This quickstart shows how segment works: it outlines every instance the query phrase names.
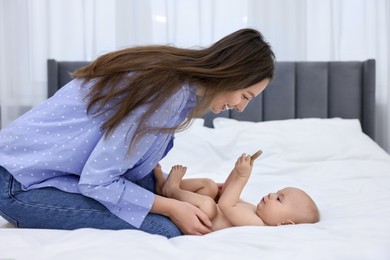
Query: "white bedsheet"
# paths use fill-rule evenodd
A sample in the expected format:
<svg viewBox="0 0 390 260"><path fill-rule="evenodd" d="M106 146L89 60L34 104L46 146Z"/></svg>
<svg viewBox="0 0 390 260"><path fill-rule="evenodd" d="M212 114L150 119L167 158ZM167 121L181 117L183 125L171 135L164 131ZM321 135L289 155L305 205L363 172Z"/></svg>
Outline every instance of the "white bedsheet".
<svg viewBox="0 0 390 260"><path fill-rule="evenodd" d="M219 182L224 180L232 168L237 157L243 152L252 153L261 148L264 153L256 162L251 178L243 192L243 199L257 204L258 199L269 192L288 186L300 187L309 193L316 202L321 212L321 222L314 224L306 224L275 227L238 227L222 230L203 236L182 236L168 240L163 237L130 230L115 231L88 229L83 229L72 231L15 229L0 218L0 260L9 259L188 259L341 259L367 259L386 260L390 259L390 156L363 133L357 120L326 119L299 119L258 123L242 122L226 119L215 119L216 129L204 128L200 119L195 121L190 129L177 135L174 148L162 162L163 170L168 171L173 164L182 164L188 166L186 177L209 177Z"/></svg>

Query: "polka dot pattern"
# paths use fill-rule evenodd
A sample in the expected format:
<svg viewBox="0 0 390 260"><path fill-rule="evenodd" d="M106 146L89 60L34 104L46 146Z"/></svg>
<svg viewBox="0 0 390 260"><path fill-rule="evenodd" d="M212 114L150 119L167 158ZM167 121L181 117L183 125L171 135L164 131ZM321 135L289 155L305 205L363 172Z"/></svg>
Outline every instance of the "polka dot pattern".
<svg viewBox="0 0 390 260"><path fill-rule="evenodd" d="M139 227L150 210L154 200L154 194L143 188L133 183L147 175L172 147L173 136L165 133L161 134L149 133L137 142L130 154L127 154L128 146L140 119L147 108L146 104L135 110L106 138L100 128L104 121L111 116L110 112L97 116L87 115L85 95L94 82L88 83L86 87L81 87L82 80L75 79L59 90L54 96L35 107L4 128L0 132L0 162L23 186L25 190L44 187L55 187L67 192L81 193L100 202L108 208L111 212L134 226ZM170 127L180 124L196 104L195 86L183 85L173 96L169 97L163 105L147 120L146 125L153 127Z"/></svg>

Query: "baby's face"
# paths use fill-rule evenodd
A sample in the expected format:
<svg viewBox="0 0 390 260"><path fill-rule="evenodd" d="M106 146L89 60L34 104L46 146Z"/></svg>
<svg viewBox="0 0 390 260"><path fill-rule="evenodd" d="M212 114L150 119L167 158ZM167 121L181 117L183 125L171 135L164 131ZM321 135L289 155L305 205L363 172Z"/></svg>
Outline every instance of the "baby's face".
<svg viewBox="0 0 390 260"><path fill-rule="evenodd" d="M263 221L267 225L275 226L285 224L292 224L298 222L303 213L302 209L309 207L312 202L311 200L305 192L301 190L296 188L289 187L278 191L275 193L270 193L261 199L257 206L256 213Z"/></svg>

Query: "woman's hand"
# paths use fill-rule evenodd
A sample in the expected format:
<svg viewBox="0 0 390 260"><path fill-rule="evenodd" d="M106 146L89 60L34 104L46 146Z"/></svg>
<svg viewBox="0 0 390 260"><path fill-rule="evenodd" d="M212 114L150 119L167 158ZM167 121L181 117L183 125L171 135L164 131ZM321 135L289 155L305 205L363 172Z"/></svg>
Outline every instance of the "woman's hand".
<svg viewBox="0 0 390 260"><path fill-rule="evenodd" d="M211 222L208 217L205 213L195 206L189 203L176 200L175 205L172 209L171 214L167 216L175 223L184 234L189 235L202 235L207 234L211 232Z"/></svg>
<svg viewBox="0 0 390 260"><path fill-rule="evenodd" d="M155 200L152 207L151 212L164 215L170 218L173 223L186 235L202 235L212 232L211 227L212 223L208 217L205 213L195 206L189 203L180 201L175 199L168 198L156 195Z"/></svg>

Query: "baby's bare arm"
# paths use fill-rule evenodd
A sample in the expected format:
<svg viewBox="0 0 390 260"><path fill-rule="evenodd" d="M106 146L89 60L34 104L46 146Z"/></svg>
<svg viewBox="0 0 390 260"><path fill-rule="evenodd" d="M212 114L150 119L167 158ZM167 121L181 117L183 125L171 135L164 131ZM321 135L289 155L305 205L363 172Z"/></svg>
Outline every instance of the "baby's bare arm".
<svg viewBox="0 0 390 260"><path fill-rule="evenodd" d="M240 202L241 193L247 182L250 176L252 170L252 166L251 157L244 154L239 157L233 170L225 183L223 192L218 202L219 208L234 226L253 225L265 225L262 221L255 213L253 209L253 205L249 206L244 203Z"/></svg>
<svg viewBox="0 0 390 260"><path fill-rule="evenodd" d="M222 186L222 187L219 192L217 197L219 198L216 200L217 202L222 195L224 191L226 186L227 186L230 181L231 177L232 179L231 175L235 173L236 167L235 167L230 174L226 180L225 183L219 185ZM262 155L262 150L258 150L257 152L250 156L250 166L253 167L253 164L256 159ZM251 173L251 169L248 173L250 175Z"/></svg>

